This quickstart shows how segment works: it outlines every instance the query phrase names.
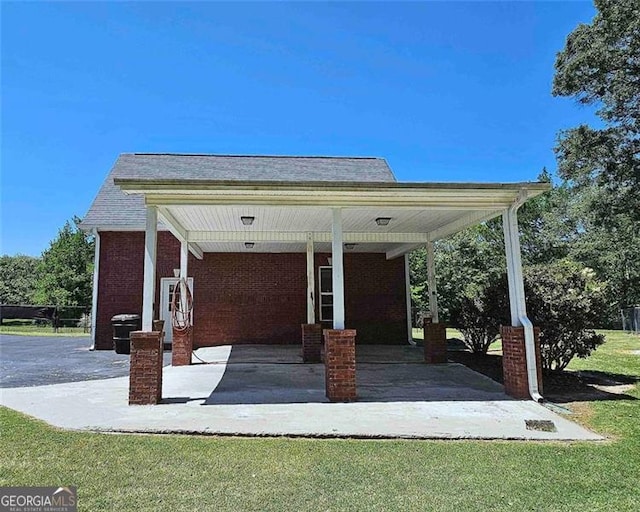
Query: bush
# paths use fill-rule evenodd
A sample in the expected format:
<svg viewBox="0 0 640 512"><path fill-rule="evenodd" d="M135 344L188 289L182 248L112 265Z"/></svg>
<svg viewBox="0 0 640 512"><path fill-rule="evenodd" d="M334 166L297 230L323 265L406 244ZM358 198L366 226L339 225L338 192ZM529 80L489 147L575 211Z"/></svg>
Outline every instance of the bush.
<svg viewBox="0 0 640 512"><path fill-rule="evenodd" d="M528 315L534 325L540 328L541 356L543 369L549 371L562 371L574 357L588 357L604 340L604 336L595 333L593 327L603 306L604 288L595 278L593 271L574 262L562 260L552 263L524 268L524 276ZM510 312L506 274L492 282L473 297L462 297L460 306L452 315L452 323L463 333L465 345L473 352L484 354L499 332L500 325L511 325Z"/></svg>
<svg viewBox="0 0 640 512"><path fill-rule="evenodd" d="M603 285L595 280L593 271L574 262L563 260L551 264L535 266L525 269L525 289L527 300L528 315L534 325L540 327L541 356L543 369L549 371L562 371L575 356L585 358L604 342L604 336L596 333L593 329L599 313L604 306L603 300L604 292Z"/></svg>

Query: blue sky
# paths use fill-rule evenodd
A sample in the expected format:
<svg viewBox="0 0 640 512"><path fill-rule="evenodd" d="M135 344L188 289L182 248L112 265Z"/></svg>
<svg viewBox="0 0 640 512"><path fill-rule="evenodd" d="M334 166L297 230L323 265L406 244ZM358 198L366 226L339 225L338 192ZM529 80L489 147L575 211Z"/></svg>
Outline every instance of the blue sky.
<svg viewBox="0 0 640 512"><path fill-rule="evenodd" d="M1 3L2 167L2 254L40 254L68 218L84 215L116 157L121 152L161 152L258 154L356 155L385 157L402 181L533 181L543 167L556 169L552 148L558 130L593 120L592 110L550 95L555 55L577 23L590 21L595 13L591 2L512 2L330 3Z"/></svg>

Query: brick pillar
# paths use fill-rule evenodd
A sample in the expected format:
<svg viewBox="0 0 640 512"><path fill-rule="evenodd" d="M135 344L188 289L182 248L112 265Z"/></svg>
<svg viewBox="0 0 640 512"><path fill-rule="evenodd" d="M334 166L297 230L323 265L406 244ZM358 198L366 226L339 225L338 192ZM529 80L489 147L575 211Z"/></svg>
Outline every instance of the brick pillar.
<svg viewBox="0 0 640 512"><path fill-rule="evenodd" d="M324 330L325 360L325 374L326 396L333 402L347 402L356 400L355 342L356 330Z"/></svg>
<svg viewBox="0 0 640 512"><path fill-rule="evenodd" d="M447 349L446 328L446 324L440 323L425 322L423 327L424 337L424 361L428 364L438 364L447 362Z"/></svg>
<svg viewBox="0 0 640 512"><path fill-rule="evenodd" d="M319 324L302 324L302 352L303 362L308 363L317 363L321 362L322 334L322 326Z"/></svg>
<svg viewBox="0 0 640 512"><path fill-rule="evenodd" d="M179 330L173 329L172 348L172 366L177 366L190 365L192 360L193 342L193 328L191 325L188 329L184 330L183 329Z"/></svg>
<svg viewBox="0 0 640 512"><path fill-rule="evenodd" d="M503 361L503 371L505 392L512 397L522 399L527 399L531 398L529 393L525 346L524 333L524 327L501 326L501 330ZM542 395L542 370L539 339L539 328L534 328L534 333L538 386Z"/></svg>
<svg viewBox="0 0 640 512"><path fill-rule="evenodd" d="M160 338L160 332L156 331L147 332L143 331L135 331L130 334L131 340L130 373L129 405L141 405L158 404L162 397L162 382L163 348Z"/></svg>

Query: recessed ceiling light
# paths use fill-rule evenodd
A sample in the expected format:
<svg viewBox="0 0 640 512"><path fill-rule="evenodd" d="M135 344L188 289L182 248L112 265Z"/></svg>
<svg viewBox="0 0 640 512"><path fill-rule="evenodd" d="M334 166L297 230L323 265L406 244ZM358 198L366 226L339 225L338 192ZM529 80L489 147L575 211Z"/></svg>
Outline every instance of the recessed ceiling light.
<svg viewBox="0 0 640 512"><path fill-rule="evenodd" d="M345 243L344 246L347 250L353 250L357 244L355 243Z"/></svg>
<svg viewBox="0 0 640 512"><path fill-rule="evenodd" d="M245 225L252 225L255 219L255 217L251 216L241 216L241 220L244 226Z"/></svg>
<svg viewBox="0 0 640 512"><path fill-rule="evenodd" d="M255 244L254 242L244 242L245 248L250 249L254 248Z"/></svg>
<svg viewBox="0 0 640 512"><path fill-rule="evenodd" d="M386 217L379 217L375 219L375 221L378 226L384 226L388 225L391 219L392 218Z"/></svg>

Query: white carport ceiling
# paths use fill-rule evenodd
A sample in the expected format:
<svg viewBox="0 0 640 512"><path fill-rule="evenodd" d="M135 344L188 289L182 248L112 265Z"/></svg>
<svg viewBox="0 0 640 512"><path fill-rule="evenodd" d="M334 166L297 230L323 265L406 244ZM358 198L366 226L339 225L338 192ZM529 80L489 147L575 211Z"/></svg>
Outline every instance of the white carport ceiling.
<svg viewBox="0 0 640 512"><path fill-rule="evenodd" d="M331 238L332 208L341 208L345 243L357 243L352 252L385 252L388 258L396 257L426 243L446 236L499 215L517 200L541 194L549 188L548 184L538 183L495 184L447 183L360 183L234 182L224 181L115 179L115 183L127 194L143 194L147 205L157 207L162 222L179 238L197 245L203 252L305 252L308 236L314 240L316 252L329 251ZM379 226L374 220L379 217L392 218L387 226ZM243 225L241 216L255 217L253 225ZM255 242L252 249L245 248L245 242Z"/></svg>

